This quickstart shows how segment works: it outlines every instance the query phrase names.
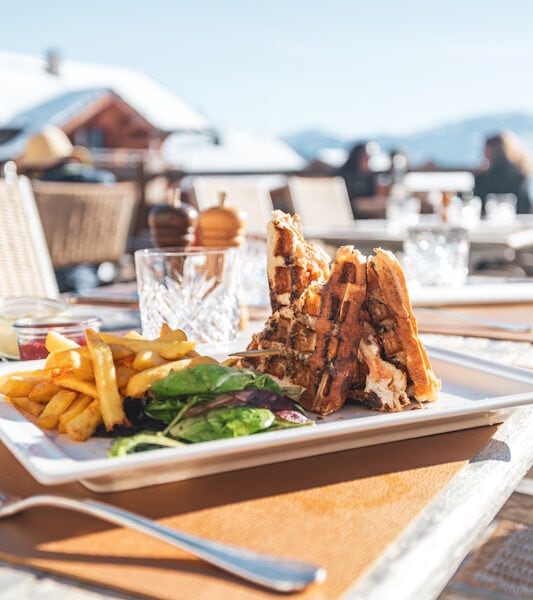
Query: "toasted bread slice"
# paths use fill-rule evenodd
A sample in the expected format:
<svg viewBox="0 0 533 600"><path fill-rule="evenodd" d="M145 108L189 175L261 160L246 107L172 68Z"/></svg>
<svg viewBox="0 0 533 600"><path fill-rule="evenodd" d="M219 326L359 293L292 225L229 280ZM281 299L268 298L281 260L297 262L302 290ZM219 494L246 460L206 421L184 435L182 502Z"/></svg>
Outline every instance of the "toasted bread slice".
<svg viewBox="0 0 533 600"><path fill-rule="evenodd" d="M338 250L333 266L331 275L324 288L322 295L319 315L316 324L316 347L309 360L309 374L307 386L299 400L304 407L315 412L326 414L338 410L345 402L350 390L352 380L357 370L357 353L363 330L363 313L361 309L366 295L366 258L351 246L343 246Z"/></svg>
<svg viewBox="0 0 533 600"><path fill-rule="evenodd" d="M276 209L272 214L272 218L267 227L267 240L268 244L267 263L267 270L270 292L272 312L294 304L313 281L325 281L329 276L329 257L320 247L304 240L300 217L296 215L292 216Z"/></svg>
<svg viewBox="0 0 533 600"><path fill-rule="evenodd" d="M391 252L379 248L375 250L375 256L368 259L367 279L368 283L367 308L371 321L382 344L382 352L385 359L405 370L407 374L407 393L410 398L424 403L437 400L440 383L432 370L427 353L419 337L417 324L410 300L403 271L397 259Z"/></svg>
<svg viewBox="0 0 533 600"><path fill-rule="evenodd" d="M267 355L244 358L239 361L242 366L253 368L272 375L285 382L304 387L308 385L308 365L310 357L315 350L317 338L316 329L316 321L319 313L321 296L323 288L321 284L314 282L304 292L301 297L290 306L281 308L270 316L262 331L253 335L247 350L277 350L278 354L272 356Z"/></svg>

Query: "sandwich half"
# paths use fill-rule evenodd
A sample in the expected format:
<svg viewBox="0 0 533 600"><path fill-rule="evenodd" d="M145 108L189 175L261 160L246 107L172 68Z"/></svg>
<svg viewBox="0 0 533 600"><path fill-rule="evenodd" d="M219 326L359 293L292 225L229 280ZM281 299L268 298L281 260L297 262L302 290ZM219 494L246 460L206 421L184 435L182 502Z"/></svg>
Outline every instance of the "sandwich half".
<svg viewBox="0 0 533 600"><path fill-rule="evenodd" d="M375 255L367 259L367 284L365 330L359 345L358 357L367 372L364 388L360 380L353 385L350 397L361 401L375 409L386 411L396 411L413 402L431 402L438 398L440 384L433 371L426 351L419 337L417 324L409 297L403 271L397 259L391 252L376 248Z"/></svg>

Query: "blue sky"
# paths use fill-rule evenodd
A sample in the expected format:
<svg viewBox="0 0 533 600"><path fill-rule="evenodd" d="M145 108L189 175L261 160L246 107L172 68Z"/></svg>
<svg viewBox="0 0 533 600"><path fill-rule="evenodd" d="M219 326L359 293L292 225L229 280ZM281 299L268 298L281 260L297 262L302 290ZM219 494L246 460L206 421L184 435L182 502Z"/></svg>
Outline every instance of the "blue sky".
<svg viewBox="0 0 533 600"><path fill-rule="evenodd" d="M125 66L144 70L200 109L218 125L277 134L315 127L348 136L388 132L409 132L469 116L516 109L533 112L533 3L525 0L447 0L441 1L331 0L322 2L294 0L147 1L97 0L87 2L0 0L0 49L41 55L48 47L56 47L67 58Z"/></svg>

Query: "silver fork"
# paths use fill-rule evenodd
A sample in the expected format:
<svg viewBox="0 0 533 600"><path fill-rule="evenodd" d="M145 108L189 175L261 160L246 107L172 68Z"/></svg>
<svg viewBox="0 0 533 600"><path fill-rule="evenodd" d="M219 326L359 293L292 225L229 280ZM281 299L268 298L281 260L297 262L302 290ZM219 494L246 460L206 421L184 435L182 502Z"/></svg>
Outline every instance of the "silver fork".
<svg viewBox="0 0 533 600"><path fill-rule="evenodd" d="M90 499L79 500L53 495L37 495L22 499L0 493L0 518L7 517L36 506L50 506L73 510L93 516L115 524L139 531L186 551L232 574L267 588L283 592L299 591L311 584L324 582L326 576L325 569L303 562L265 555L207 540L163 526L149 519L109 504Z"/></svg>

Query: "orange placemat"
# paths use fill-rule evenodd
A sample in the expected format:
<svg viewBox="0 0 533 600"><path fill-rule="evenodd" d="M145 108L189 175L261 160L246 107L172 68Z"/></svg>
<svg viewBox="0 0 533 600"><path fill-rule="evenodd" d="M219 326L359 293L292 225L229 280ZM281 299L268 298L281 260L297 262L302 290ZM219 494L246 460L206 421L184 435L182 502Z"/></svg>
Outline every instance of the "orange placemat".
<svg viewBox="0 0 533 600"><path fill-rule="evenodd" d="M328 581L296 595L307 598L336 598L348 589L463 466L495 434L496 426L474 429L341 452L125 492L102 495L92 494L78 484L50 487L41 486L30 477L4 447L0 445L0 490L24 496L37 493L57 493L75 497L95 497L140 513L170 526L226 543L244 546L259 551L315 562L328 568ZM165 544L140 534L110 525L80 514L51 508L39 508L0 522L0 559L18 563L141 596L159 599L210 599L215 598L250 599L280 596L241 581Z"/></svg>

